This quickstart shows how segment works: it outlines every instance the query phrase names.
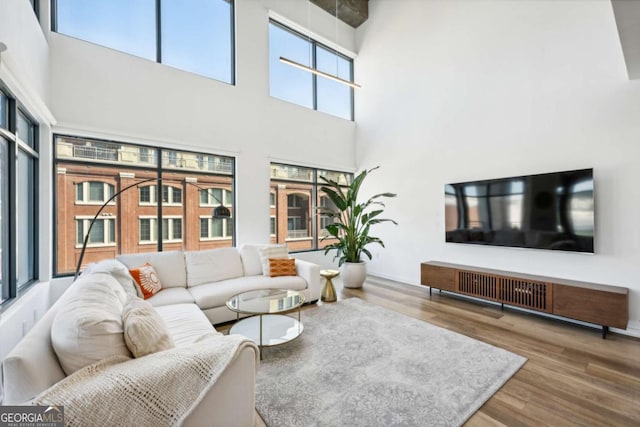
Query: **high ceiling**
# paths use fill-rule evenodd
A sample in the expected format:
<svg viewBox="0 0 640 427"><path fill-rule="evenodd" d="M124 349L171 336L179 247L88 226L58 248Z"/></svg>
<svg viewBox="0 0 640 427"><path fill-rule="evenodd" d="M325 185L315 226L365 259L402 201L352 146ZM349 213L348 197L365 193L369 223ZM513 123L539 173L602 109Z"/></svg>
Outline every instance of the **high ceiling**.
<svg viewBox="0 0 640 427"><path fill-rule="evenodd" d="M308 0L313 3L352 27L356 28L368 19L368 0ZM336 13L336 4L337 6L337 16Z"/></svg>

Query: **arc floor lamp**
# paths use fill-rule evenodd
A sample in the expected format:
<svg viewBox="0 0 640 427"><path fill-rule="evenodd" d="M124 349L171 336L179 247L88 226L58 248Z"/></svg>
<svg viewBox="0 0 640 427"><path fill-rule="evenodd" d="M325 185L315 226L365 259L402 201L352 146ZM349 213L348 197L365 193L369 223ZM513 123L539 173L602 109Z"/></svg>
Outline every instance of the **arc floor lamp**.
<svg viewBox="0 0 640 427"><path fill-rule="evenodd" d="M117 197L123 193L134 187L138 187L142 184L154 181L158 182L158 186L163 180L163 178L157 177L143 180L127 186L123 188L112 196L105 202L101 206L91 220L86 234L83 243L74 276L74 282L79 275L86 249L89 242L89 238L92 227L106 206L110 203ZM212 218L217 219L227 219L231 217L231 213L229 209L223 205L222 201L215 197L211 191L211 189L204 188L192 182L184 181L184 182L208 193L216 201L221 204L212 210Z"/></svg>

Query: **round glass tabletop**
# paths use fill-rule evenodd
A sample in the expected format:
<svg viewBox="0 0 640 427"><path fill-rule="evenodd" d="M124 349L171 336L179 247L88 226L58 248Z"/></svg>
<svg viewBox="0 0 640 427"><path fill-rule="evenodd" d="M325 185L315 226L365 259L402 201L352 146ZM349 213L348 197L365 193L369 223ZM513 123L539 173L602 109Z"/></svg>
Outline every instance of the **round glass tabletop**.
<svg viewBox="0 0 640 427"><path fill-rule="evenodd" d="M231 310L235 312L247 314L271 314L280 313L292 310L301 306L305 301L304 296L299 292L294 290L272 289L264 289L245 292L232 296L226 303L227 307Z"/></svg>

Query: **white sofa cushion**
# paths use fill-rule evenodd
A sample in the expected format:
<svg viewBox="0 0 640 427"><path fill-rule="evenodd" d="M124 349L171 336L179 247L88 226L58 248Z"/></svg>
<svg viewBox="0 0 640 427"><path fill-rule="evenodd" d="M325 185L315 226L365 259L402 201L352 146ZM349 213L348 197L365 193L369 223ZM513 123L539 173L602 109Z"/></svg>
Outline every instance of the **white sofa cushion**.
<svg viewBox="0 0 640 427"><path fill-rule="evenodd" d="M131 275L127 266L116 260L112 259L109 259L94 263L89 264L82 273L83 276L98 273L104 273L111 274L121 285L127 294L128 295L142 297L142 293Z"/></svg>
<svg viewBox="0 0 640 427"><path fill-rule="evenodd" d="M167 305L177 304L194 303L193 297L189 291L185 288L177 288L169 288L163 289L146 300L146 301L150 303L155 307Z"/></svg>
<svg viewBox="0 0 640 427"><path fill-rule="evenodd" d="M289 258L287 246L285 245L269 245L263 247L259 249L260 259L261 257L262 269L263 275L270 276L270 268L269 259L276 259Z"/></svg>
<svg viewBox="0 0 640 427"><path fill-rule="evenodd" d="M307 285L306 281L298 276L286 276L273 278L264 276L245 276L245 277L226 280L202 285L195 287L189 289L200 309L204 310L225 305L227 300L234 295L239 293L257 289L270 289L268 288L283 289L302 290L306 289Z"/></svg>
<svg viewBox="0 0 640 427"><path fill-rule="evenodd" d="M185 258L187 269L187 286L192 287L207 283L219 281L243 276L243 267L240 255L236 248L230 247L201 251L185 252Z"/></svg>
<svg viewBox="0 0 640 427"><path fill-rule="evenodd" d="M125 343L135 358L138 358L153 353L170 349L175 346L165 323L149 302L137 297L133 297L128 300L123 309L122 316Z"/></svg>
<svg viewBox="0 0 640 427"><path fill-rule="evenodd" d="M213 334L219 334L211 324L201 310L194 304L176 304L156 307L156 311L163 320L176 347L180 347L189 345L200 339L205 335Z"/></svg>
<svg viewBox="0 0 640 427"><path fill-rule="evenodd" d="M261 245L245 244L239 250L241 257L245 276L263 275L263 268L259 250L264 247L269 245Z"/></svg>
<svg viewBox="0 0 640 427"><path fill-rule="evenodd" d="M60 309L52 323L51 332L52 345L64 371L68 375L84 367L110 356L119 355L131 357L123 336L122 310L127 297L122 287L110 274L97 273L86 277L81 277L78 281L84 281L80 286L77 293Z"/></svg>
<svg viewBox="0 0 640 427"><path fill-rule="evenodd" d="M147 263L151 264L156 271L163 288L178 287L187 287L186 270L184 253L181 251L168 251L164 252L143 253L133 254L119 255L115 258L130 269L136 268Z"/></svg>

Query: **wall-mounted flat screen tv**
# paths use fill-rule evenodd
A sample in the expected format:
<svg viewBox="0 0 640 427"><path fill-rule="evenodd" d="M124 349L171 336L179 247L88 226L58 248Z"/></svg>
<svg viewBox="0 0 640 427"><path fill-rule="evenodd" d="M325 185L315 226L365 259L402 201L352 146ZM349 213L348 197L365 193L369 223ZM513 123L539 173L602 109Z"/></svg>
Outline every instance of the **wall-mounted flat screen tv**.
<svg viewBox="0 0 640 427"><path fill-rule="evenodd" d="M446 242L583 252L594 253L594 210L593 169L578 170L477 181L445 184L445 222Z"/></svg>

